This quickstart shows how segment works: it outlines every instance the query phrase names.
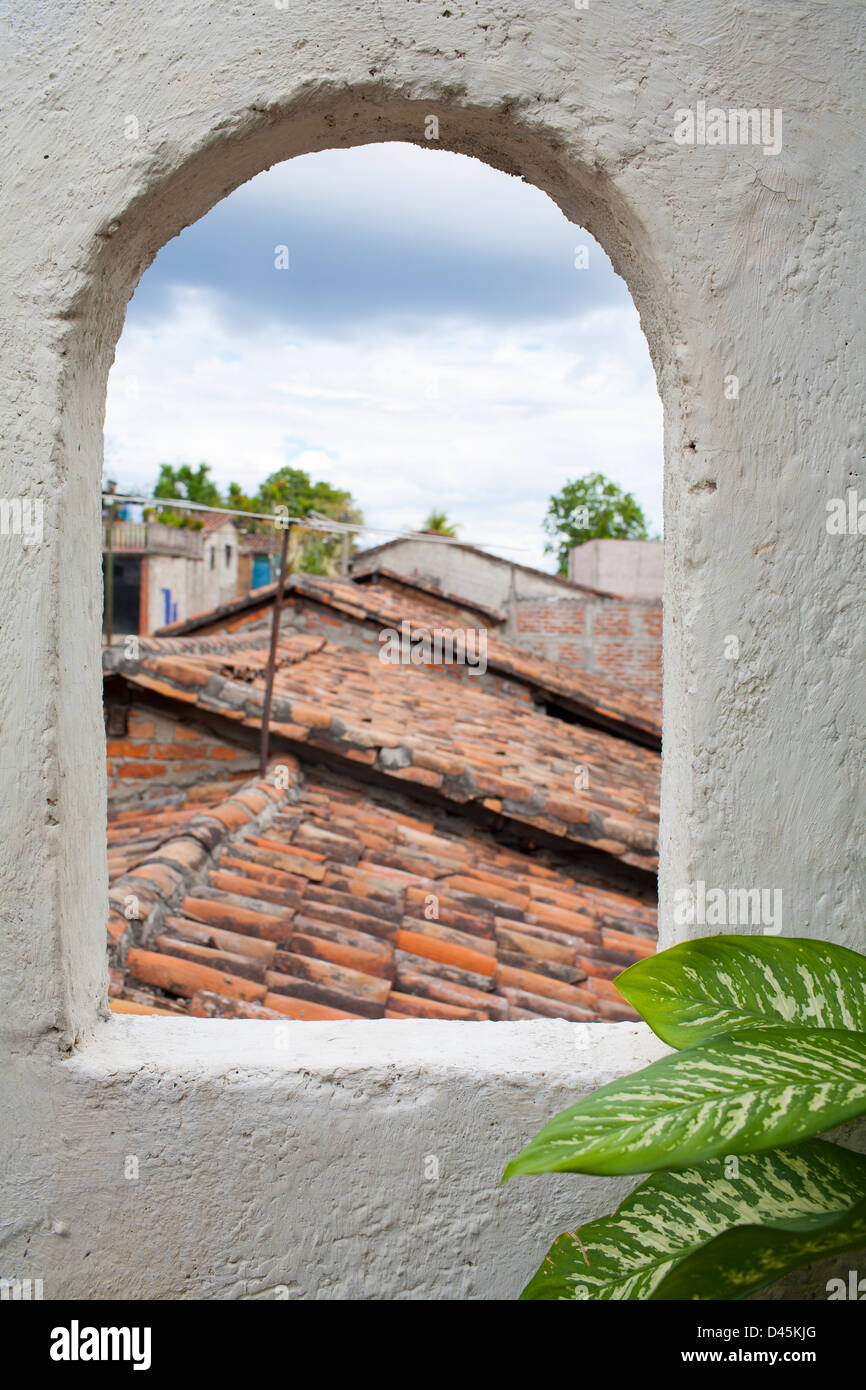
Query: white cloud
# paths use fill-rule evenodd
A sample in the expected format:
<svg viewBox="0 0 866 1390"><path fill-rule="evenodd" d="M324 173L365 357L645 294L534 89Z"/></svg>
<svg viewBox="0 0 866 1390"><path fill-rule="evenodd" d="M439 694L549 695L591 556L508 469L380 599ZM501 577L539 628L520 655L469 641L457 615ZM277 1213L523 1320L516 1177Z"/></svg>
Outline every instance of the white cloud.
<svg viewBox="0 0 866 1390"><path fill-rule="evenodd" d="M574 323L511 328L458 325L433 333L428 341L382 329L369 342L276 338L273 328L229 330L207 290L176 291L169 317L159 325L130 323L122 336L109 386L106 426L106 473L124 489L150 489L161 462L208 462L221 486L235 479L251 492L266 475L288 462L353 493L370 524L398 528L419 524L433 505L461 524L461 538L505 548L518 560L551 568L551 557L544 557L541 524L548 497L570 478L598 469L635 494L655 528L661 524L661 407L635 310L604 307Z"/></svg>
<svg viewBox="0 0 866 1390"><path fill-rule="evenodd" d="M419 524L434 505L460 524L462 538L513 549L514 557L549 568L540 527L549 496L569 479L597 469L635 493L655 530L661 527L661 406L637 313L602 250L540 191L464 156L396 144L308 155L276 167L248 183L163 249L134 296L109 383L106 428L106 472L125 489L150 490L161 462L208 462L222 487L234 479L250 490L286 462L353 492L370 524L398 528ZM293 244L292 270L274 272L270 247L282 227ZM590 245L590 270L573 268L574 243Z"/></svg>

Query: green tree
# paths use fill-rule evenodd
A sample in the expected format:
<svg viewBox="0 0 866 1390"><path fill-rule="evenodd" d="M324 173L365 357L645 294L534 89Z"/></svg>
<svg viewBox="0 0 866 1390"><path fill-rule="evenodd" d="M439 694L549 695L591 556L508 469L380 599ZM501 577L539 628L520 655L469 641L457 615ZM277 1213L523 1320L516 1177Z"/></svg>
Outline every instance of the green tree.
<svg viewBox="0 0 866 1390"><path fill-rule="evenodd" d="M251 497L246 494L238 483L231 481L226 494L226 505L232 509L253 512L260 510L256 496ZM252 521L248 524L250 529L258 529L259 523Z"/></svg>
<svg viewBox="0 0 866 1390"><path fill-rule="evenodd" d="M319 517L350 523L360 523L364 518L351 493L320 480L314 483L305 471L287 465L269 475L251 496L238 482L230 482L224 497L210 475L210 466L202 462L196 470L186 463L176 467L165 463L160 466L159 478L153 492L154 497L184 499L217 508L222 507L250 513L270 513L283 506L290 517ZM291 549L293 566L309 573L333 574L338 572L343 543L342 535L320 532L297 530ZM201 528L202 522L193 514L163 509L159 519L169 524ZM249 520L239 523L248 531L265 531L271 523L250 516Z"/></svg>
<svg viewBox="0 0 866 1390"><path fill-rule="evenodd" d="M285 466L270 475L261 485L255 497L255 510L269 512L280 506L286 507L289 517L319 517L348 523L359 523L364 519L350 491L337 488L322 480L313 482L305 471L289 466ZM308 573L330 575L338 572L343 543L342 536L325 532L301 531L297 563L299 569Z"/></svg>
<svg viewBox="0 0 866 1390"><path fill-rule="evenodd" d="M347 491L335 488L325 481L313 482L305 471L289 466L285 466L271 475L261 484L257 494L258 510L268 510L277 505L287 506L290 515L303 516L316 512L340 520L338 513L345 510L353 511L360 517L351 494Z"/></svg>
<svg viewBox="0 0 866 1390"><path fill-rule="evenodd" d="M176 468L166 463L161 464L159 476L153 496L163 498L177 498L216 507L222 506L222 499L218 488L210 475L210 466L203 462L194 470L190 464L183 464Z"/></svg>
<svg viewBox="0 0 866 1390"><path fill-rule="evenodd" d="M596 472L566 483L560 492L551 496L543 524L548 539L545 545L545 553L557 553L559 575L568 575L568 552L574 547L595 538L616 539L648 539L646 518L633 495L623 491L603 474Z"/></svg>
<svg viewBox="0 0 866 1390"><path fill-rule="evenodd" d="M422 526L422 532L433 533L455 538L460 528L449 521L445 512L439 511L433 508Z"/></svg>
<svg viewBox="0 0 866 1390"><path fill-rule="evenodd" d="M167 463L161 463L159 477L153 491L154 497L183 499L216 508L223 504L218 487L210 476L210 466L202 461L196 470L189 463L175 467ZM200 530L203 521L193 513L162 508L158 514L158 519L165 524Z"/></svg>

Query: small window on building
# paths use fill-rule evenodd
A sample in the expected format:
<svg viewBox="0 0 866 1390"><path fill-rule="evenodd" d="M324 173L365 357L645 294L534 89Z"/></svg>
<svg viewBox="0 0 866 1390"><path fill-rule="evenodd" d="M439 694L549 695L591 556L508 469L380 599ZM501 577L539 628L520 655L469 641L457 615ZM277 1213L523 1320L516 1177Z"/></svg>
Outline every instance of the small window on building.
<svg viewBox="0 0 866 1390"><path fill-rule="evenodd" d="M225 545L225 566L229 567L231 563L232 548L230 544Z"/></svg>
<svg viewBox="0 0 866 1390"><path fill-rule="evenodd" d="M210 567L212 570L215 566L215 548L216 547L212 546L209 553Z"/></svg>

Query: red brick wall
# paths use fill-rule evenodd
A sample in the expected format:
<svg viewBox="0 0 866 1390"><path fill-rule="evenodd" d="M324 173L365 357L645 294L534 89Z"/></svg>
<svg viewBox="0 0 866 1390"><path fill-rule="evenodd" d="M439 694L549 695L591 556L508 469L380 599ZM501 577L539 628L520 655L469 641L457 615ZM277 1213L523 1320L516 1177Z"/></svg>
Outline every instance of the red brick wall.
<svg viewBox="0 0 866 1390"><path fill-rule="evenodd" d="M222 741L203 728L161 712L155 712L146 706L133 704L129 707L126 737L107 737L107 768L110 799L114 801L153 795L162 789L180 788L207 780L221 780L240 774L251 775L257 768L258 760L254 752L236 748Z"/></svg>
<svg viewBox="0 0 866 1390"><path fill-rule="evenodd" d="M591 674L600 675L661 697L662 608L660 603L648 600L610 598L581 595L557 599L542 598L517 600L511 605L507 634L509 639L552 661L573 665Z"/></svg>

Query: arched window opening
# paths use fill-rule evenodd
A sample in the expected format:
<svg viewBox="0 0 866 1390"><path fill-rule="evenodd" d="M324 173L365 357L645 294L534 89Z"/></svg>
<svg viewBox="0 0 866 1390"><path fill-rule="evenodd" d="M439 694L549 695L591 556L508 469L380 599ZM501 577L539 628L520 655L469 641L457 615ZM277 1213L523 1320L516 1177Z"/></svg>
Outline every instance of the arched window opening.
<svg viewBox="0 0 866 1390"><path fill-rule="evenodd" d="M392 144L300 156L247 183L165 248L136 291L110 381L106 425L107 565L119 574L104 661L108 739L111 1005L114 1011L276 1019L621 1019L634 1017L610 983L620 969L654 949L661 719L661 404L634 305L599 245L537 189L465 156Z"/></svg>

